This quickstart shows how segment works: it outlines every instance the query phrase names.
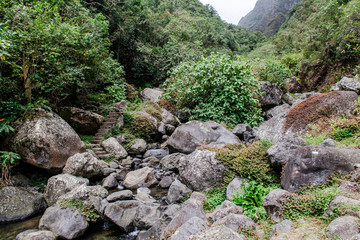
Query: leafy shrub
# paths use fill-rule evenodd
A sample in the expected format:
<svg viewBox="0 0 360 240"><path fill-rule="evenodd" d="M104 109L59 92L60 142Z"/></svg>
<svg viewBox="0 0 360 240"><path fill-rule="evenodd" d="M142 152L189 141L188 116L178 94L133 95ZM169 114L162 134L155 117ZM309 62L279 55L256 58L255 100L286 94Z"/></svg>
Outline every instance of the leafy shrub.
<svg viewBox="0 0 360 240"><path fill-rule="evenodd" d="M190 120L213 120L219 122L224 122L229 126L234 126L239 123L246 123L250 125L257 125L262 119L258 101L256 97L258 93L259 85L256 79L253 77L250 64L246 61L232 60L229 56L214 54L206 58L203 58L197 62L185 62L171 70L170 78L166 80L164 84L165 88L164 99L171 101L177 109L188 107L191 114Z"/></svg>
<svg viewBox="0 0 360 240"><path fill-rule="evenodd" d="M11 185L11 169L16 163L16 161L21 159L20 155L16 153L12 152L4 151L0 151L0 160L1 172L1 176L2 182L6 185Z"/></svg>
<svg viewBox="0 0 360 240"><path fill-rule="evenodd" d="M274 62L270 62L266 63L264 67L260 68L259 72L259 76L261 81L268 81L277 85L284 90L286 89L286 85L285 84L289 79L294 77L290 69L284 64L278 62L272 61Z"/></svg>
<svg viewBox="0 0 360 240"><path fill-rule="evenodd" d="M217 187L213 188L206 192L205 191L206 201L204 204L204 210L207 211L211 211L213 210L224 201L226 200L226 188L225 186L223 187Z"/></svg>
<svg viewBox="0 0 360 240"><path fill-rule="evenodd" d="M263 206L263 200L268 193L279 187L275 186L269 186L265 187L262 183L258 183L255 181L251 181L244 184L242 191L238 192L236 196L232 201L236 204L240 206L244 209L244 215L245 215L256 221L265 220L267 216L266 212Z"/></svg>
<svg viewBox="0 0 360 240"><path fill-rule="evenodd" d="M330 137L337 141L341 141L347 138L351 138L355 136L356 136L356 134L360 132L360 119L358 116L357 118L347 119L342 119L336 122L331 125L331 129L329 133L329 137Z"/></svg>
<svg viewBox="0 0 360 240"><path fill-rule="evenodd" d="M61 200L60 200L59 204L61 208L70 208L74 210L79 210L82 216L83 215L86 219L87 221L96 222L99 217L100 217L95 208L89 204L85 204L83 201L75 199L63 199Z"/></svg>

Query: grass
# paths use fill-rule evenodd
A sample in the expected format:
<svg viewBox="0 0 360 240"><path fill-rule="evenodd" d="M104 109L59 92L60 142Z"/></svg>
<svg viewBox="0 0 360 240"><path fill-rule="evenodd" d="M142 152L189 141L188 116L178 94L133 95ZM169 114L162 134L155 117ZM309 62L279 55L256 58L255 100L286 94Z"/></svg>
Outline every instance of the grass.
<svg viewBox="0 0 360 240"><path fill-rule="evenodd" d="M203 205L204 205L204 210L207 211L212 211L219 205L226 200L226 186L222 186L224 187L217 187L213 188L208 191L204 193L206 197L207 200L206 201Z"/></svg>
<svg viewBox="0 0 360 240"><path fill-rule="evenodd" d="M79 136L81 140L85 145L86 149L91 149L92 151L92 147L90 146L91 140L92 142L93 136L91 135L79 135Z"/></svg>

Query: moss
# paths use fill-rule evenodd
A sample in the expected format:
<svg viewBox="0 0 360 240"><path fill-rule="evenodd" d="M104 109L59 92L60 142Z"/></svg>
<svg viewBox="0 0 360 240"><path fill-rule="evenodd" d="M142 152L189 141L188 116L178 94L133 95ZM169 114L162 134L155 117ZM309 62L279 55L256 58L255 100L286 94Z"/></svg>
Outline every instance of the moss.
<svg viewBox="0 0 360 240"><path fill-rule="evenodd" d="M131 126L132 133L136 136L143 139L148 142L150 142L157 132L157 130L152 121L147 117L143 115L139 114L135 114L134 116L133 114L133 118Z"/></svg>

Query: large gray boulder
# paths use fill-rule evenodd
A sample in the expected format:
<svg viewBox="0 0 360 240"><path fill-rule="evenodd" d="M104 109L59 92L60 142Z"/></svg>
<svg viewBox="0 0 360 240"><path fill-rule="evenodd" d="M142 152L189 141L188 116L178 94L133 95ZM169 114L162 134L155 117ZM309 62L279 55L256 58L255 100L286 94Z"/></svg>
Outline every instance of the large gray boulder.
<svg viewBox="0 0 360 240"><path fill-rule="evenodd" d="M345 209L348 208L348 210L344 211L349 213L351 210L352 212L351 208L355 208L355 209L360 207L360 200L358 200L342 196L338 196L333 199L324 213L324 217L327 217L333 214L333 210L341 206L345 208Z"/></svg>
<svg viewBox="0 0 360 240"><path fill-rule="evenodd" d="M43 230L31 229L20 233L16 236L16 240L56 240L57 238L57 236L53 233L51 231Z"/></svg>
<svg viewBox="0 0 360 240"><path fill-rule="evenodd" d="M43 195L39 193L26 191L20 188L14 187L3 187L0 191L0 222L6 222L23 220L24 219L39 213L46 209L46 204Z"/></svg>
<svg viewBox="0 0 360 240"><path fill-rule="evenodd" d="M179 227L171 237L171 240L184 240L188 237L192 235L196 234L201 231L208 229L208 222L203 219L197 217L193 217L187 221L180 227Z"/></svg>
<svg viewBox="0 0 360 240"><path fill-rule="evenodd" d="M154 168L145 167L134 171L132 171L127 174L123 183L124 186L129 189L136 189L142 187L148 187L152 186L157 183L157 181L154 174Z"/></svg>
<svg viewBox="0 0 360 240"><path fill-rule="evenodd" d="M315 146L304 146L296 149L294 156L290 158L285 167L284 171L284 175L281 182L282 187L286 190L292 192L299 189L304 185L314 184L318 185L326 182L331 174L335 172L339 172L344 174L349 173L355 169L355 164L360 163L360 150L350 149L343 149Z"/></svg>
<svg viewBox="0 0 360 240"><path fill-rule="evenodd" d="M233 130L232 132L242 141L244 141L248 143L254 142L256 139L256 133L249 125L245 124L238 124Z"/></svg>
<svg viewBox="0 0 360 240"><path fill-rule="evenodd" d="M160 218L161 212L161 208L160 204L153 203L141 202L138 207L135 219L135 226L139 229L148 229L152 227Z"/></svg>
<svg viewBox="0 0 360 240"><path fill-rule="evenodd" d="M222 184L226 168L221 162L215 158L216 153L211 151L203 150L195 150L192 154L182 157L179 162L179 174L183 183L184 183L193 190L197 191L201 191L206 190L215 186Z"/></svg>
<svg viewBox="0 0 360 240"><path fill-rule="evenodd" d="M232 133L221 125L215 122L211 121L205 122L195 121L191 121L178 127L168 140L167 143L170 149L176 152L179 152L187 154L192 153L197 147L206 145L215 146L222 146L227 144L231 144L240 143L240 140Z"/></svg>
<svg viewBox="0 0 360 240"><path fill-rule="evenodd" d="M239 234L233 230L223 225L219 225L221 226L212 227L204 231L197 234L191 236L186 239L187 240L220 240L218 239L225 240L247 240L244 236Z"/></svg>
<svg viewBox="0 0 360 240"><path fill-rule="evenodd" d="M281 222L274 225L270 233L270 236L272 236L277 233L288 233L292 230L293 224L294 223L290 220L287 219L282 221Z"/></svg>
<svg viewBox="0 0 360 240"><path fill-rule="evenodd" d="M161 160L161 159L169 154L169 151L166 149L149 149L151 150L147 150L144 155L143 158L156 157L156 158Z"/></svg>
<svg viewBox="0 0 360 240"><path fill-rule="evenodd" d="M122 145L113 137L107 139L102 142L102 146L105 150L107 152L110 154L114 154L116 158L122 159L127 157L128 155L128 154Z"/></svg>
<svg viewBox="0 0 360 240"><path fill-rule="evenodd" d="M326 229L326 235L329 239L330 238L351 239L354 236L359 233L359 223L360 219L350 216L344 216L336 219L331 222Z"/></svg>
<svg viewBox="0 0 360 240"><path fill-rule="evenodd" d="M259 102L262 108L265 109L269 109L276 106L280 105L282 101L283 93L281 89L275 84L268 82L261 82L260 94L261 93L262 94L259 99Z"/></svg>
<svg viewBox="0 0 360 240"><path fill-rule="evenodd" d="M290 193L288 191L280 189L276 189L272 191L264 198L263 202L263 206L265 209L267 213L268 217L269 217L276 222L280 222L283 218L281 214L284 205L286 200L286 195L287 197Z"/></svg>
<svg viewBox="0 0 360 240"><path fill-rule="evenodd" d="M62 208L58 206L54 206L47 209L41 219L40 218L39 229L44 230L49 230L59 236L66 239L74 239L80 236L82 236L89 225L84 216L77 210L73 210L69 208Z"/></svg>
<svg viewBox="0 0 360 240"><path fill-rule="evenodd" d="M146 150L147 145L145 140L141 139L135 139L134 141L128 149L128 153L131 154L136 155L143 154Z"/></svg>
<svg viewBox="0 0 360 240"><path fill-rule="evenodd" d="M360 94L360 82L358 79L352 78L343 77L341 80L331 87L330 91L336 91L340 90L351 91L357 92L355 93Z"/></svg>
<svg viewBox="0 0 360 240"><path fill-rule="evenodd" d="M179 162L179 160L186 154L178 153L175 153L168 155L161 159L160 162L161 167L166 170L170 170L175 171L173 170L178 170Z"/></svg>
<svg viewBox="0 0 360 240"><path fill-rule="evenodd" d="M51 206L56 203L56 202L59 198L60 197L76 188L77 187L84 184L88 185L89 184L89 180L84 178L78 177L73 176L69 174L60 174L50 178L47 183L44 196L48 206Z"/></svg>
<svg viewBox="0 0 360 240"><path fill-rule="evenodd" d="M162 108L161 117L162 115L162 122L166 125L168 125L175 126L175 127L179 125L179 120L172 114L168 111L166 109Z"/></svg>
<svg viewBox="0 0 360 240"><path fill-rule="evenodd" d="M12 151L19 153L24 161L34 166L54 172L59 172L64 166L67 159L77 153L84 152L86 151L84 144L74 130L61 118L56 114L52 112L48 112L40 108L32 109L23 119L15 122L16 135L11 140L10 147Z"/></svg>
<svg viewBox="0 0 360 240"><path fill-rule="evenodd" d="M99 177L103 176L103 169L109 166L108 165L108 164L103 161L99 160L91 154L88 152L84 152L86 153L79 153L72 156L67 160L65 167L64 167L62 172L65 174L69 174L86 178L92 178Z"/></svg>
<svg viewBox="0 0 360 240"><path fill-rule="evenodd" d="M128 233L134 230L135 227L135 223L134 223L136 216L139 203L138 201L130 200L128 201L120 201L113 203L108 204L106 208L105 209L104 215L108 218L124 231Z"/></svg>
<svg viewBox="0 0 360 240"><path fill-rule="evenodd" d="M61 107L63 108L59 108L58 114L77 132L81 134L92 135L94 135L100 127L104 121L104 117L98 114L92 112L77 108L73 107Z"/></svg>
<svg viewBox="0 0 360 240"><path fill-rule="evenodd" d="M167 201L170 203L175 203L182 200L184 197L191 193L191 192L192 191L179 181L180 180L175 179L175 180L171 185L168 192L167 197Z"/></svg>
<svg viewBox="0 0 360 240"><path fill-rule="evenodd" d="M225 200L221 205L217 206L215 210L211 213L207 215L209 219L213 222L215 222L221 219L222 219L230 214L242 214L243 212L243 208L239 206L238 206L232 202Z"/></svg>
<svg viewBox="0 0 360 240"><path fill-rule="evenodd" d="M212 224L212 227L220 225L224 225L235 231L241 231L241 229L251 229L255 228L255 223L253 220L246 216L241 214L236 214L230 213L230 214L218 220Z"/></svg>

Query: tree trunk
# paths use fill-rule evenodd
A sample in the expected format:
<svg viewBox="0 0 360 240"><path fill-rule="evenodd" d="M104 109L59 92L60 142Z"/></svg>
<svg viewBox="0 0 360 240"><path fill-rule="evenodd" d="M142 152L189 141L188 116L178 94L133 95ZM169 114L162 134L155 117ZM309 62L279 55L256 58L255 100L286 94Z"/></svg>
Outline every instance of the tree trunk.
<svg viewBox="0 0 360 240"><path fill-rule="evenodd" d="M23 54L23 60L22 58L23 66L23 77L25 93L27 101L27 103L31 103L31 97L32 99L31 92L31 80L28 75L29 75L29 68L30 68L27 63L26 58L26 51L24 51Z"/></svg>

